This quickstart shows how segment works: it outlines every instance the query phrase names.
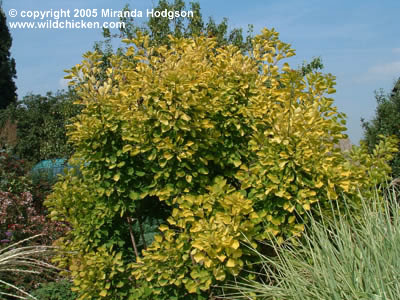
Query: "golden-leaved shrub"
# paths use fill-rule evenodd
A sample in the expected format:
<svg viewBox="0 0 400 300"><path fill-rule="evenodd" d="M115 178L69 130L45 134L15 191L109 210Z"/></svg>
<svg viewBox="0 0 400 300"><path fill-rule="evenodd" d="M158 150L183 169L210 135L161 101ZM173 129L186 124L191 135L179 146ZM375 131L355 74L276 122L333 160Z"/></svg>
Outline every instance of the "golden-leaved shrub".
<svg viewBox="0 0 400 300"><path fill-rule="evenodd" d="M69 77L76 88L83 110L70 127L68 134L76 152L70 163L78 166L58 182L46 203L54 219L70 222L72 229L59 243L66 252L58 257L59 266L70 268L80 299L207 299L213 292L213 287L237 276L257 259L248 249L248 244L256 248L260 241L275 238L280 242L302 233L307 212L321 213L330 201L339 201L344 194L356 207L359 190L366 190L384 180L390 169L387 164L395 150L393 139L383 140L372 156L362 147L345 154L336 146L345 136L345 116L337 111L329 95L334 93L334 76L316 72L303 75L283 60L295 54L290 45L280 41L277 32L266 29L253 39L252 52L242 53L234 46L217 47L216 41L208 38L184 39L171 38L171 46L149 47L149 37L138 35L123 54L114 55L106 74L100 74L101 56L95 53L87 53L83 62L71 69ZM144 223L152 218L160 220L158 233L151 239L146 238Z"/></svg>

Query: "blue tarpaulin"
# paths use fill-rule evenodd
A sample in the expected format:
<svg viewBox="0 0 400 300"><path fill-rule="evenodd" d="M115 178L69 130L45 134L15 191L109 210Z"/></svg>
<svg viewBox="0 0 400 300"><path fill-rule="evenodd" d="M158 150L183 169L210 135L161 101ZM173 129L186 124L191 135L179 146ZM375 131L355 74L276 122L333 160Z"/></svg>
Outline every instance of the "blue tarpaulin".
<svg viewBox="0 0 400 300"><path fill-rule="evenodd" d="M61 158L56 159L46 160L41 161L34 166L31 171L32 176L38 176L44 179L46 179L50 181L57 179L57 175L64 175L64 168L69 167L67 164L67 159Z"/></svg>

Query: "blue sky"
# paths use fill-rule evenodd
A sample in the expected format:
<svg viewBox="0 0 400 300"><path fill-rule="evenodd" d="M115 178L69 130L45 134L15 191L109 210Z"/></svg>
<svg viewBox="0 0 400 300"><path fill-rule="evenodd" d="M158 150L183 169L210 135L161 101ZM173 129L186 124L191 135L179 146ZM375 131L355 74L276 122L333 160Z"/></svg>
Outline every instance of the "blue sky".
<svg viewBox="0 0 400 300"><path fill-rule="evenodd" d="M376 104L373 91L382 88L388 93L394 82L400 75L400 41L399 37L400 19L400 0L346 0L329 1L315 0L258 0L238 1L199 0L204 18L213 17L219 22L224 17L228 18L230 27L242 27L246 29L248 24L253 24L256 34L264 27L275 28L280 34L281 40L292 44L297 54L288 62L293 66L300 65L304 60L309 61L314 57L320 56L325 66L324 72L331 73L337 77L337 92L334 97L339 110L348 116L348 134L353 143L357 143L362 136L360 117L368 119L373 117ZM12 55L17 63L17 84L19 99L28 93L44 93L57 90L65 87L64 70L80 62L83 53L92 49L95 41L101 40L101 29L10 29L13 39ZM131 8L144 11L153 7L157 0L116 0L112 1L98 0L3 0L3 8L7 15L10 9L16 9L19 13L23 10L47 10L92 8L121 10L127 2ZM19 16L14 18L8 16L7 21L30 21ZM117 21L117 19L102 19L108 21ZM138 19L139 23L145 19Z"/></svg>

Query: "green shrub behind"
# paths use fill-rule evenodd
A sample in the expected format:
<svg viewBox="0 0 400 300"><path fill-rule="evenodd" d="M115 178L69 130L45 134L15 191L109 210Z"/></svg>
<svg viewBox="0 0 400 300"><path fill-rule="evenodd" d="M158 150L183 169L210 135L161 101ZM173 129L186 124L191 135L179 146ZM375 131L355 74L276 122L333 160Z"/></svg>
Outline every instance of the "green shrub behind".
<svg viewBox="0 0 400 300"><path fill-rule="evenodd" d="M34 290L31 294L35 297L41 300L73 300L77 299L77 294L71 290L72 284L69 280L64 279L57 282L51 282L40 285L38 289Z"/></svg>

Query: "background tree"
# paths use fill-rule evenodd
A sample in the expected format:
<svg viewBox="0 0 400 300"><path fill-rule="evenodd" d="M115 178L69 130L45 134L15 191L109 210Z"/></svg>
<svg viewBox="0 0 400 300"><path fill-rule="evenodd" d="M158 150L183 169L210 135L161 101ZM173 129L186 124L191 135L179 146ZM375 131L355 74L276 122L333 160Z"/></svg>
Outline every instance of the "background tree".
<svg viewBox="0 0 400 300"><path fill-rule="evenodd" d="M322 70L324 67L321 57L314 57L312 61L310 63L304 62L303 63L299 69L301 72L302 76L304 76L317 70Z"/></svg>
<svg viewBox="0 0 400 300"><path fill-rule="evenodd" d="M400 77L395 84L390 94L385 94L383 90L375 92L375 97L377 102L377 106L374 118L368 122L361 118L362 126L364 129L364 139L371 152L375 145L379 143L382 135L386 136L395 135L400 138ZM393 177L400 177L400 154L397 153L391 163Z"/></svg>
<svg viewBox="0 0 400 300"><path fill-rule="evenodd" d="M17 97L16 92L16 87L14 81L16 75L15 60L10 57L10 50L12 43L12 38L8 29L5 14L1 7L1 1L0 4L0 109L4 109L11 103L15 102Z"/></svg>
<svg viewBox="0 0 400 300"><path fill-rule="evenodd" d="M60 91L54 95L49 92L45 96L32 94L26 96L17 104L10 105L1 113L0 118L1 124L10 121L17 126L17 140L16 144L13 148L13 153L19 157L27 160L33 164L41 160L48 159L70 157L72 153L72 148L67 144L66 127L72 117L76 115L80 110L79 106L73 105L74 97L73 92L67 91L68 92Z"/></svg>

